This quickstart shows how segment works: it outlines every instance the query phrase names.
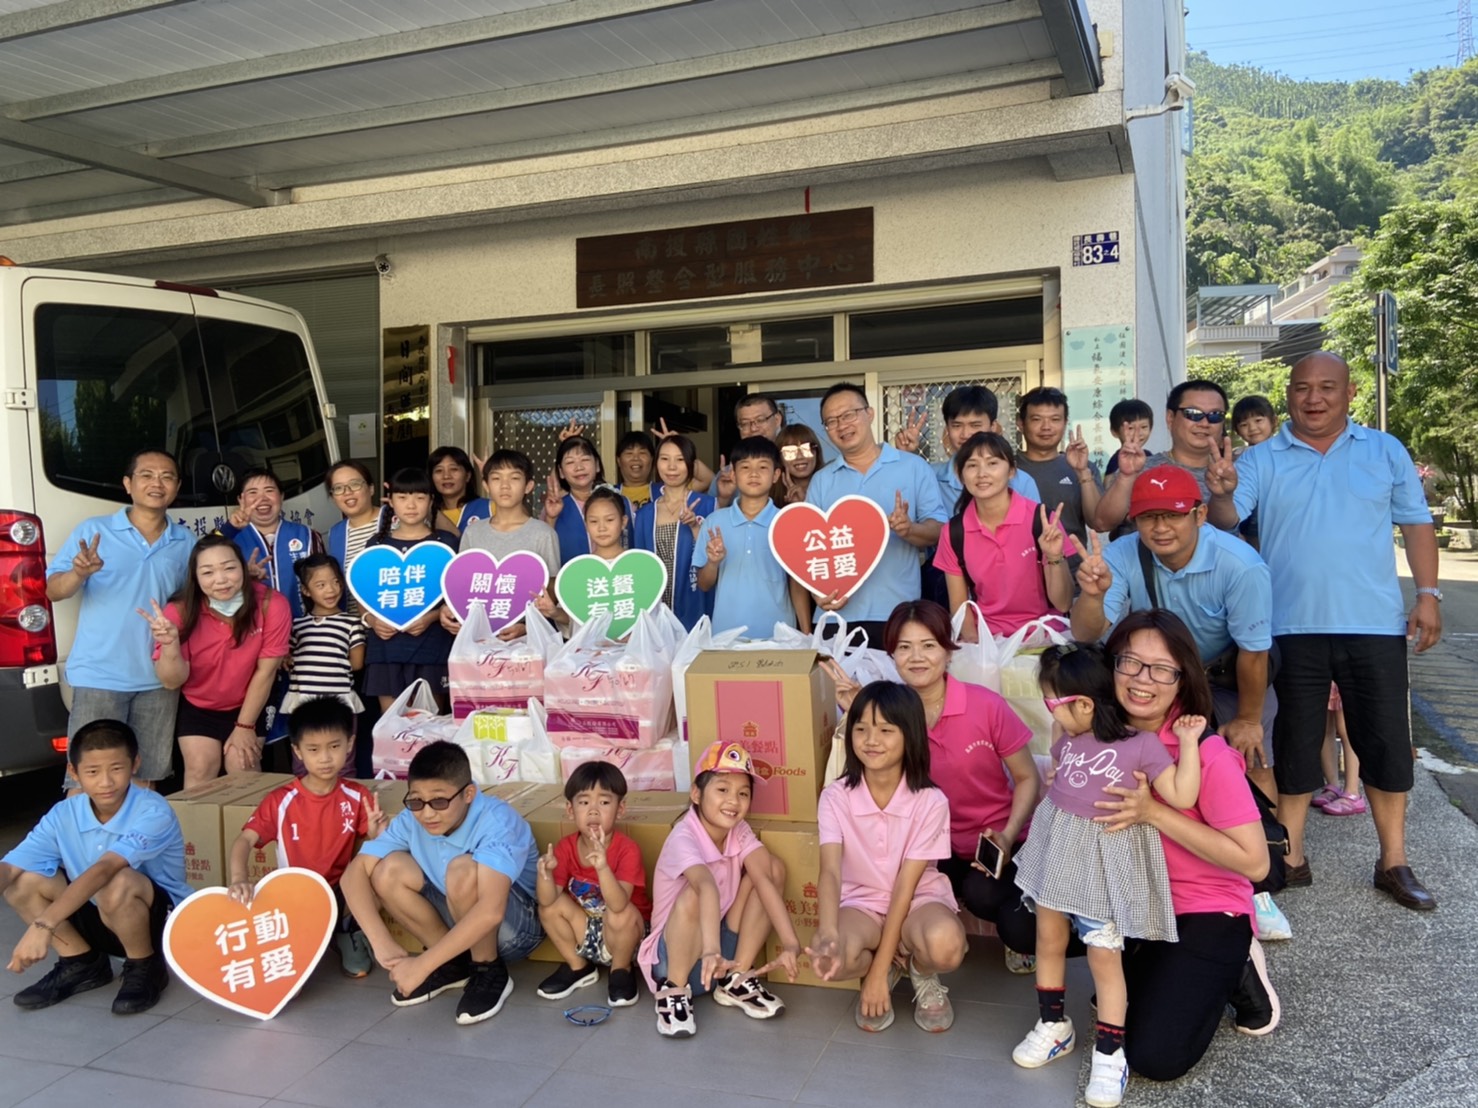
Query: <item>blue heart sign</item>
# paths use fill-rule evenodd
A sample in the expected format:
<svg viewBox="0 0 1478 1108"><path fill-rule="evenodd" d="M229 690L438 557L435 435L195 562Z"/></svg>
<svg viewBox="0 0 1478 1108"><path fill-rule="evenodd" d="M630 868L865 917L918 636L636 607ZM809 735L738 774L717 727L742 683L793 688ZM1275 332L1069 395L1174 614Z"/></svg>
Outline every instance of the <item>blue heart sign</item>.
<svg viewBox="0 0 1478 1108"><path fill-rule="evenodd" d="M443 596L442 575L454 556L454 551L444 543L426 540L402 552L389 545L369 546L355 559L348 574L349 590L364 609L398 630L403 630L439 603Z"/></svg>

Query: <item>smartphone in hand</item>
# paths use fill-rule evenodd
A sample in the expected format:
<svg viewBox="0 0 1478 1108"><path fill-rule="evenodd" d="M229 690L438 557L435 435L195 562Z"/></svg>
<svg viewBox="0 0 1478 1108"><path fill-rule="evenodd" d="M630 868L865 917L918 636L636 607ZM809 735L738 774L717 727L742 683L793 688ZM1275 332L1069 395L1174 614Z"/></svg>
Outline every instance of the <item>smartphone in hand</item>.
<svg viewBox="0 0 1478 1108"><path fill-rule="evenodd" d="M975 858L978 863L993 877L1000 879L1006 863L1006 857L995 842L982 833L979 837Z"/></svg>

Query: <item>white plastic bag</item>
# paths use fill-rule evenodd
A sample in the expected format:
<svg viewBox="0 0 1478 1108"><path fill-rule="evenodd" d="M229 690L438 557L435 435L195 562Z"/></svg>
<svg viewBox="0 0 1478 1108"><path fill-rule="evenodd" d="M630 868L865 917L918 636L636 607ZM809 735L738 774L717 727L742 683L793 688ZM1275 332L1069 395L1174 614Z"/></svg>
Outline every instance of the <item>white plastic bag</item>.
<svg viewBox="0 0 1478 1108"><path fill-rule="evenodd" d="M1047 617L1022 626L1011 636L997 643L1000 658L1001 694L1011 708L1032 731L1031 750L1033 754L1049 754L1053 736L1053 720L1043 701L1037 677L1040 652L1047 645L1071 641L1060 629L1060 621ZM1048 640L1040 646L1033 648L1024 646L1027 640Z"/></svg>
<svg viewBox="0 0 1478 1108"><path fill-rule="evenodd" d="M609 643L604 638L610 619L599 615L580 628L546 666L545 695L549 735L555 746L599 744L649 748L670 732L673 712L672 658L674 638L670 623L643 611L624 643Z"/></svg>
<svg viewBox="0 0 1478 1108"><path fill-rule="evenodd" d="M747 628L734 628L718 633L712 632L711 622L707 614L698 619L693 628L677 646L673 656L671 671L676 723L679 737L687 738L686 685L686 672L699 653L708 650L731 648L739 639Z"/></svg>
<svg viewBox="0 0 1478 1108"><path fill-rule="evenodd" d="M402 692L387 712L374 724L372 762L376 777L383 771L397 778L405 778L411 760L419 749L428 743L444 739L453 741L459 726L452 716L437 716L437 703L427 682L418 679Z"/></svg>
<svg viewBox="0 0 1478 1108"><path fill-rule="evenodd" d="M952 634L959 647L951 656L948 668L950 675L963 682L979 685L999 693L1001 689L1001 657L1000 645L991 635L980 608L972 601L966 601L955 614L952 621ZM978 643L965 643L960 639L968 613L967 609L974 609Z"/></svg>
<svg viewBox="0 0 1478 1108"><path fill-rule="evenodd" d="M453 643L448 660L449 684L453 715L460 720L476 709L501 707L522 708L530 698L539 699L543 697L544 671L548 657L562 643L558 631L530 603L524 617L525 635L513 640L503 641L492 630L482 601L473 601Z"/></svg>

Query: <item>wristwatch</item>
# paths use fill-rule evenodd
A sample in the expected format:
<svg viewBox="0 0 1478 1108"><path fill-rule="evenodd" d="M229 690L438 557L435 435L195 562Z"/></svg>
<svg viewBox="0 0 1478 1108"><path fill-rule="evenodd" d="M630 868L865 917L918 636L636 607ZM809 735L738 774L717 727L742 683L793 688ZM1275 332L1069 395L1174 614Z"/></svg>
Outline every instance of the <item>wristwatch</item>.
<svg viewBox="0 0 1478 1108"><path fill-rule="evenodd" d="M1417 595L1427 595L1431 596L1441 603L1444 599L1442 591L1436 587L1419 587L1414 590Z"/></svg>

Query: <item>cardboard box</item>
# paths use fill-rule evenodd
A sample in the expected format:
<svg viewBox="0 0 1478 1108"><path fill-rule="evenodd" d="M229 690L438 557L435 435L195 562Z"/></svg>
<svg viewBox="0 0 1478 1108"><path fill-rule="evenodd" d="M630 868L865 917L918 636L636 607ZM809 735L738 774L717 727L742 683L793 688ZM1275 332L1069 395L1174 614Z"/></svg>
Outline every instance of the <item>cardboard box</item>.
<svg viewBox="0 0 1478 1108"><path fill-rule="evenodd" d="M707 651L699 654L687 671L686 685L691 763L695 762L713 741L738 742L752 754L757 777L750 814L792 821L815 821L835 720L835 686L813 650L794 651Z"/></svg>
<svg viewBox="0 0 1478 1108"><path fill-rule="evenodd" d="M815 974L805 948L813 942L819 917L817 882L820 868L818 828L815 822L790 822L766 820L752 820L751 825L769 852L783 862L786 868L786 881L782 893L801 947L800 970L795 983L822 987L855 990L860 989L860 980L824 981ZM781 950L778 937L772 934L766 946L766 961L774 961ZM790 983L784 969L776 968L768 976L770 983Z"/></svg>
<svg viewBox="0 0 1478 1108"><path fill-rule="evenodd" d="M225 865L226 861L223 816L223 805L254 796L259 798L276 785L291 779L290 775L244 772L214 779L171 795L167 799L180 823L184 839L185 851L186 881L194 889L223 885L226 878ZM238 827L230 835L233 840Z"/></svg>

